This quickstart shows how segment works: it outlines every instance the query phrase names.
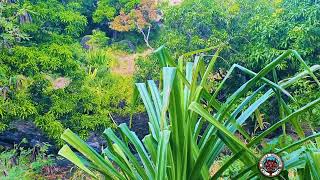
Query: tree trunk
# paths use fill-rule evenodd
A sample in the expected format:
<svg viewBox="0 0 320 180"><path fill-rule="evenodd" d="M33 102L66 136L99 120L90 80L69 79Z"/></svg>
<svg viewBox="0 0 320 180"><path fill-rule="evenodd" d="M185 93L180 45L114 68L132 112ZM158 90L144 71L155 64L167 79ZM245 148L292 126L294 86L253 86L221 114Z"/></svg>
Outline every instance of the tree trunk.
<svg viewBox="0 0 320 180"><path fill-rule="evenodd" d="M143 36L145 42L148 48L149 47L152 51L154 49L149 43L149 37L151 29L151 26L148 27L147 35L140 26L136 23L136 25L139 30Z"/></svg>

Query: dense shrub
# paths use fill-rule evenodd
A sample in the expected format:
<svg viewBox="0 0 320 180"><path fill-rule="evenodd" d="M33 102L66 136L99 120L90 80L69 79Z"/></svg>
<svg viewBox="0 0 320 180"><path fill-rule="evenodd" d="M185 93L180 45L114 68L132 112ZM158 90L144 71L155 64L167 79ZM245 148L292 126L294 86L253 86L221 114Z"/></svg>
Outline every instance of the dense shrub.
<svg viewBox="0 0 320 180"><path fill-rule="evenodd" d="M230 45L228 53L221 54L225 59L223 66L229 66L236 62L246 64L246 66L254 70L259 70L272 59L281 54L283 50L290 49L296 49L303 57L307 57L307 62L311 64L316 64L319 60L318 50L320 46L319 41L319 30L318 26L319 22L320 6L319 2L304 0L298 2L294 0L284 1L280 0L276 0L269 2L262 0L257 1L243 0L234 0L222 1L218 0L212 1L196 1L186 0L181 5L175 6L165 6L164 11L164 23L160 35L160 44L165 43L174 52L181 53L212 46L220 42L226 42ZM278 66L279 69L289 67L289 70L298 68L296 64L287 64L285 63Z"/></svg>
<svg viewBox="0 0 320 180"><path fill-rule="evenodd" d="M221 58L217 63L216 70L221 69L224 71L230 67L235 63L245 66L256 72L260 70L268 63L288 49L294 49L298 51L309 66L310 65L319 64L320 60L319 53L320 44L319 43L320 4L316 1L305 0L301 1L291 0L286 1L280 0L267 1L263 0L254 1L248 0L231 0L223 1L219 0L211 1L208 0L198 1L187 0L176 6L163 6L164 16L163 24L159 37L156 41L159 45L164 43L173 52L179 54L201 48L210 47L222 42L228 44L228 49L220 54ZM284 78L288 77L301 68L297 61L291 61L292 57L288 57L288 61L283 62L277 66L277 77ZM294 93L305 92L299 95L306 97L305 100L316 96L318 89L316 88L309 89L306 92L303 86L298 86ZM248 76L240 75L237 73L233 74L239 77L237 81L229 81L230 86L225 88L225 94L230 93L230 89L240 86ZM277 114L272 109L272 105L268 114Z"/></svg>
<svg viewBox="0 0 320 180"><path fill-rule="evenodd" d="M1 13L0 30L1 47L0 52L0 89L0 130L2 131L9 127L10 122L22 119L32 121L51 138L58 140L64 129L68 127L78 132L84 139L92 131L112 126L110 118L112 114L128 115L129 111L132 78L117 77L110 74L110 67L114 61L114 57L110 49L106 48L109 39L103 31L95 30L87 36L89 40L85 42L90 48L85 50L77 38L86 30L87 18L78 7L83 5L83 1L75 1L64 3L54 0L48 1L31 1L7 2L0 2ZM121 82L125 82L125 86L121 86ZM22 13L20 17L14 14Z"/></svg>
<svg viewBox="0 0 320 180"><path fill-rule="evenodd" d="M293 94L294 94L298 97L297 101L291 103L292 108L297 108L297 107L311 99L315 99L319 97L320 97L320 92L317 86L311 79L307 78L296 83L293 89L294 89ZM304 120L300 122L302 123L308 128L309 132L316 131L314 130L319 129L320 125L320 106L318 105L319 106L315 106L315 108L307 112L305 116L304 115Z"/></svg>
<svg viewBox="0 0 320 180"><path fill-rule="evenodd" d="M135 61L136 70L135 75L135 82L144 82L151 79L155 79L155 81L158 77L158 76L160 69L159 63L155 57L151 55L144 57L142 56L138 57Z"/></svg>

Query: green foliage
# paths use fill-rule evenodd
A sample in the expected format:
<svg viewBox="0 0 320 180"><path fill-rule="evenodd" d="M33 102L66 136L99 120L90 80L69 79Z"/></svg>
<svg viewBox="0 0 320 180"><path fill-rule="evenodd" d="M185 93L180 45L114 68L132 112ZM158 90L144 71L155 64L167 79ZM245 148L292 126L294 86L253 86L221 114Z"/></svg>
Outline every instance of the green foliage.
<svg viewBox="0 0 320 180"><path fill-rule="evenodd" d="M135 82L145 82L148 80L152 79L156 80L158 76L160 70L159 63L155 57L153 56L148 56L144 57L140 56L135 61L136 70L135 73Z"/></svg>
<svg viewBox="0 0 320 180"><path fill-rule="evenodd" d="M286 1L278 0L267 1L263 0L254 1L248 0L233 0L223 1L219 0L211 1L207 0L201 1L195 1L187 0L178 6L164 6L164 26L160 33L159 44L165 43L172 51L178 54L202 48L209 47L220 42L227 42L230 50L222 54L225 60L221 66L228 67L235 63L245 64L247 67L256 71L259 70L272 60L281 54L283 50L294 49L298 51L305 58L307 63L314 64L318 64L319 60L319 54L317 53L319 49L319 22L320 6L319 2L306 0L300 1L290 0ZM293 63L288 64L284 63L278 65L278 69L285 69L289 72L297 69L297 64Z"/></svg>
<svg viewBox="0 0 320 180"><path fill-rule="evenodd" d="M131 96L136 97L132 86L134 81L145 81L163 75L156 81L148 81L149 90L146 84L137 84L137 88L145 105L149 118L150 133L142 142L124 125L119 125L120 138L116 137L112 129L106 129L105 134L109 145L100 156L84 144L81 140L68 130L63 135L63 139L86 156L95 169L108 176L116 176L120 179L182 179L209 178L208 169L219 156L222 149L226 146L232 153L231 157L222 161L213 178L224 177L245 178L258 176L255 162L262 153L275 149L284 157L286 165L284 175L289 171L294 171L297 175L319 179L318 170L311 165L319 162L319 145L313 142L313 138L319 138L317 134L305 138L305 130L310 134L319 127L319 82L313 72L320 68L316 65L309 69L307 65L319 64L319 19L320 9L318 1L274 0L223 0L183 1L181 5L173 6L162 4L160 14L158 1L122 0L70 0L66 1L52 0L38 0L8 1L0 1L0 132L6 130L12 121L23 119L32 121L51 138L61 144L60 136L67 127L86 139L91 131L102 130L113 126L111 119L114 114L125 116L134 111L129 108L136 102ZM150 49L149 40L153 40L151 44L166 44L175 55L171 58L164 49L159 49L160 60L156 61L153 57L139 57L135 62L137 71L135 77L119 76L109 72L115 61L116 48L134 52L141 42L139 32ZM60 152L90 174L95 175L84 166L83 159L72 153L67 145ZM289 122L297 135L292 139L286 128ZM85 51L78 42L84 35L88 40L83 46L88 46ZM213 46L222 42L226 44L224 52ZM160 29L159 39L154 39L153 33ZM259 131L251 130L251 123L260 127ZM275 131L282 126L282 136L272 138L281 131ZM266 137L271 139L267 144L261 141ZM132 154L132 148L137 151L139 158ZM197 54L195 62L187 62ZM164 74L160 73L159 63L164 69ZM295 51L287 49L297 49L306 61ZM204 50L185 53L194 50L211 47ZM177 61L172 60L179 55L184 53ZM293 75L297 70L305 70L299 74ZM112 42L113 49L106 47ZM222 73L230 67L229 73ZM239 133L241 138L235 136L235 132ZM240 165L233 167L234 161ZM200 136L202 127L205 133ZM312 126L306 130L306 124ZM215 53L212 60L210 53ZM244 68L243 63L251 70ZM19 174L15 169L12 173ZM161 93L156 84L162 89ZM264 127L267 122L270 126Z"/></svg>
<svg viewBox="0 0 320 180"><path fill-rule="evenodd" d="M49 145L39 146L38 145L31 149L21 147L24 143L24 139L20 144L16 145L12 150L8 150L1 152L0 157L0 175L1 179L5 180L16 179L24 179L28 180L37 179L44 179L41 174L44 167L53 165L53 158L45 154ZM38 153L35 152L38 151Z"/></svg>
<svg viewBox="0 0 320 180"><path fill-rule="evenodd" d="M265 153L273 152L275 148L276 149L280 149L285 147L293 143L294 142L291 136L283 135L282 135L278 137L273 139L269 142L267 142L263 149Z"/></svg>
<svg viewBox="0 0 320 180"><path fill-rule="evenodd" d="M99 0L97 4L97 8L93 14L93 20L98 23L100 23L106 21L110 21L122 11L123 12L128 12L132 9L138 4L140 3L140 0Z"/></svg>
<svg viewBox="0 0 320 180"><path fill-rule="evenodd" d="M0 56L0 130L4 131L12 121L23 119L32 121L51 138L59 142L60 135L67 126L85 138L89 135L90 131L101 130L111 126L110 116L115 112L126 116L129 112L132 80L114 76L110 74L110 67L114 59L111 51L105 48L109 39L104 32L97 30L93 31L88 43L92 48L87 51L83 49L77 39L87 28L87 17L81 14L88 13L79 8L87 2L81 1L69 1L64 3L56 0L44 1L30 1L0 2L0 39L1 43ZM126 82L125 87L121 87L121 82ZM22 38L21 35L32 38Z"/></svg>
<svg viewBox="0 0 320 180"><path fill-rule="evenodd" d="M120 136L116 136L113 130L109 128L104 131L104 135L107 139L108 147L103 150L101 156L68 128L60 137L69 144L64 146L58 153L68 159L91 176L97 177L92 170L98 171L107 178L127 179L217 179L222 176L228 176L228 178L240 179L263 178L257 168L259 159L266 149L261 148L262 140L276 131L279 127L283 126L283 136L279 137L280 146L276 146L276 153L284 155L285 168L280 177L286 179L289 170L298 170L305 174L298 173L299 176L308 176L316 179L320 177L319 162L319 146L313 140L319 137L319 133L306 137L299 124L296 120L304 113L320 103L320 97L296 110L288 108L285 97L294 98L284 89L310 74L320 87L318 80L313 73L319 69L319 65L309 68L296 51L291 50L287 51L267 65L259 72L255 73L241 66L235 64L230 70L214 92L210 94L207 84L207 80L224 45L183 54L179 59L177 64L163 46L156 51L163 68L161 86L163 91L160 91L154 81L150 80L146 83L136 83L135 103L137 101L139 92L149 117L149 133L142 141L124 124L119 125L118 130ZM267 129L251 138L243 127L248 118L252 115L273 96L276 97L279 107L279 121L273 124ZM284 61L291 55L298 59L306 70L281 82L268 80L265 76L271 72L275 76L276 66ZM251 78L227 98L226 102L220 102L216 97L235 68L251 76ZM209 167L216 161L224 147L232 152L231 158L224 162L212 176L209 175ZM286 136L285 124L291 124L299 136L299 140L288 145L282 137ZM218 49L207 67L201 56L196 56L194 62L183 62L189 57L214 49ZM84 155L85 159L72 151L69 145ZM242 161L238 168L231 165L236 161ZM133 147L138 154L138 159L132 152ZM235 135L236 131L240 133L243 139ZM241 97L245 97L243 101L237 103ZM237 174L225 172L230 171L237 171ZM262 93L262 96L257 97L258 93ZM254 93L249 91L254 88ZM200 133L203 127L204 133ZM208 126L203 126L206 122ZM291 150L296 147L296 151Z"/></svg>
<svg viewBox="0 0 320 180"><path fill-rule="evenodd" d="M109 44L107 44L109 40L109 39L103 31L97 30L93 30L92 33L92 35L87 35L88 39L89 38L91 39L85 44L89 45L90 49L97 49L106 47Z"/></svg>
<svg viewBox="0 0 320 180"><path fill-rule="evenodd" d="M19 29L19 25L18 20L19 16L15 16L16 11L18 11L19 7L18 5L9 3L5 3L1 1L0 4L0 46L1 50L3 48L10 47L17 42L20 42L21 40L25 40L29 38L28 35Z"/></svg>
<svg viewBox="0 0 320 180"><path fill-rule="evenodd" d="M137 109L137 110L133 112L131 108L132 104L132 102L134 82L132 77L126 77L115 75L111 75L111 80L109 85L108 88L109 89L106 94L106 100L108 104L108 107L110 107L110 111L116 114L124 116L130 114L128 113L141 112L141 109Z"/></svg>
<svg viewBox="0 0 320 180"><path fill-rule="evenodd" d="M176 6L164 5L164 23L161 30L159 38L154 42L159 44L165 44L173 52L179 54L201 48L209 47L219 42L224 42L228 45L228 49L221 54L222 59L217 62L217 68L224 70L230 68L234 63L246 66L256 72L260 70L286 50L291 49L297 50L305 60L308 65L320 64L319 51L319 23L320 5L318 1L312 1L306 0L300 1L290 0L286 1L280 0L274 0L270 1L262 0L255 1L247 0L231 0L223 1L219 0L211 1L207 0L201 1L195 1L187 0ZM285 61L277 65L277 75L281 78L286 78L292 76L297 70L301 69L300 64L295 61ZM296 107L318 97L318 89L312 88L312 89L297 85L297 88L292 88L297 92L304 92L299 101L295 103ZM228 95L233 88L241 86L244 80L249 77L237 73L238 80L234 81L228 81L229 86L225 87L223 92L219 95L223 98ZM273 114L278 114L274 108L276 104L270 103L262 111L270 118L275 120ZM318 107L315 107L306 118L313 122L315 122L311 124L316 125L318 121Z"/></svg>
<svg viewBox="0 0 320 180"><path fill-rule="evenodd" d="M311 99L315 99L319 97L320 97L320 93L318 89L316 84L310 79L309 78L305 78L305 79L298 81L295 85L293 89L293 93L298 97L296 101L291 103L290 106L295 109L301 105L302 104L310 100ZM314 129L316 129L320 127L320 106L318 105L313 109L305 113L304 117L305 118L301 120L301 123L305 125L311 133Z"/></svg>
<svg viewBox="0 0 320 180"><path fill-rule="evenodd" d="M217 9L217 4L212 1L208 0L201 1L197 1L185 0L181 5L172 7L170 6L164 8L164 27L161 31L159 43L161 44L165 43L171 51L180 54L190 51L212 46L218 44L218 43L227 41L228 36L226 27L228 23L228 19L224 18L224 16L221 16L222 12ZM220 2L219 4L224 4Z"/></svg>
<svg viewBox="0 0 320 180"><path fill-rule="evenodd" d="M33 15L33 21L32 25L28 25L26 28L27 30L31 30L32 35L37 38L41 41L44 36L53 32L62 33L76 37L78 37L84 31L86 24L87 26L87 21L86 17L82 15L77 11L61 3L61 1L56 0L52 0L46 1L43 0L35 2L30 2L26 1L23 5L28 4L31 12L35 12ZM33 27L35 28L30 28L30 26Z"/></svg>
<svg viewBox="0 0 320 180"><path fill-rule="evenodd" d="M98 50L93 50L88 52L86 55L86 59L85 64L90 67L93 68L100 69L100 68L104 69L110 67L110 66L114 60L113 54L107 51L109 50L101 49L96 49ZM93 71L96 69L91 69L89 70Z"/></svg>
<svg viewBox="0 0 320 180"><path fill-rule="evenodd" d="M220 176L226 178L230 177L235 174L237 174L244 168L244 164L239 160L238 160L234 162L225 170L225 172ZM214 163L211 167L210 170L210 174L215 174L217 169L218 169L224 164L228 162L232 157L228 155L223 155L216 161Z"/></svg>
<svg viewBox="0 0 320 180"><path fill-rule="evenodd" d="M319 48L319 37L320 30L317 24L320 23L319 19L320 7L319 2L316 2L304 0L299 2L292 0L286 1L278 0L271 4L267 4L260 5L260 8L268 9L268 11L263 11L254 15L249 20L242 36L246 37L248 42L238 50L245 50L242 56L249 60L243 61L250 67L259 68L259 62L268 63L267 59L271 59L279 55L283 49L295 49L311 64L315 64L320 61L317 52Z"/></svg>

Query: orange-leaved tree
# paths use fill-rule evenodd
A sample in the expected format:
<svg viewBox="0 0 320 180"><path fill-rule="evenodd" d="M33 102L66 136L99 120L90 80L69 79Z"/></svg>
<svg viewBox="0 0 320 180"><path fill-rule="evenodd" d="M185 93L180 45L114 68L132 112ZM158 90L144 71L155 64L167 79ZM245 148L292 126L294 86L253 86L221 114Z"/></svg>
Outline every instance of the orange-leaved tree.
<svg viewBox="0 0 320 180"><path fill-rule="evenodd" d="M149 43L149 39L152 26L153 23L158 22L161 18L161 16L157 8L157 0L141 0L140 4L135 8L128 13L123 12L125 11L121 11L119 15L115 17L111 23L110 24L110 28L114 29L114 30L122 32L126 32L135 30L142 34L145 42L148 47L152 49L153 49L151 45Z"/></svg>

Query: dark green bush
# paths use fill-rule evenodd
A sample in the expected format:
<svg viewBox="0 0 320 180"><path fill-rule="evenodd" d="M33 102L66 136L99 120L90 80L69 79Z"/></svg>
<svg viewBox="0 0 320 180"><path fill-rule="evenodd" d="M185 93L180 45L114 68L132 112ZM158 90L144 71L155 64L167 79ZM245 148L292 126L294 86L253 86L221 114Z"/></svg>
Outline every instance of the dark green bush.
<svg viewBox="0 0 320 180"><path fill-rule="evenodd" d="M139 56L135 61L136 72L135 73L135 82L144 82L151 79L157 80L160 70L160 65L158 61L155 57L151 55L145 57Z"/></svg>
<svg viewBox="0 0 320 180"><path fill-rule="evenodd" d="M115 114L128 115L129 111L130 97L132 93L129 89L132 83L132 79L117 77L110 74L110 66L114 60L111 52L106 48L109 39L104 32L94 29L87 43L92 47L88 50L83 49L79 42L81 35L87 29L87 17L80 13L86 13L80 8L84 2L80 1L63 2L55 0L45 1L40 1L0 2L0 78L0 130L3 131L9 127L10 122L22 119L32 121L52 139L58 140L63 130L68 127L79 133L84 138L88 136L90 132L112 126L110 115ZM121 86L121 82L126 82L125 87Z"/></svg>

